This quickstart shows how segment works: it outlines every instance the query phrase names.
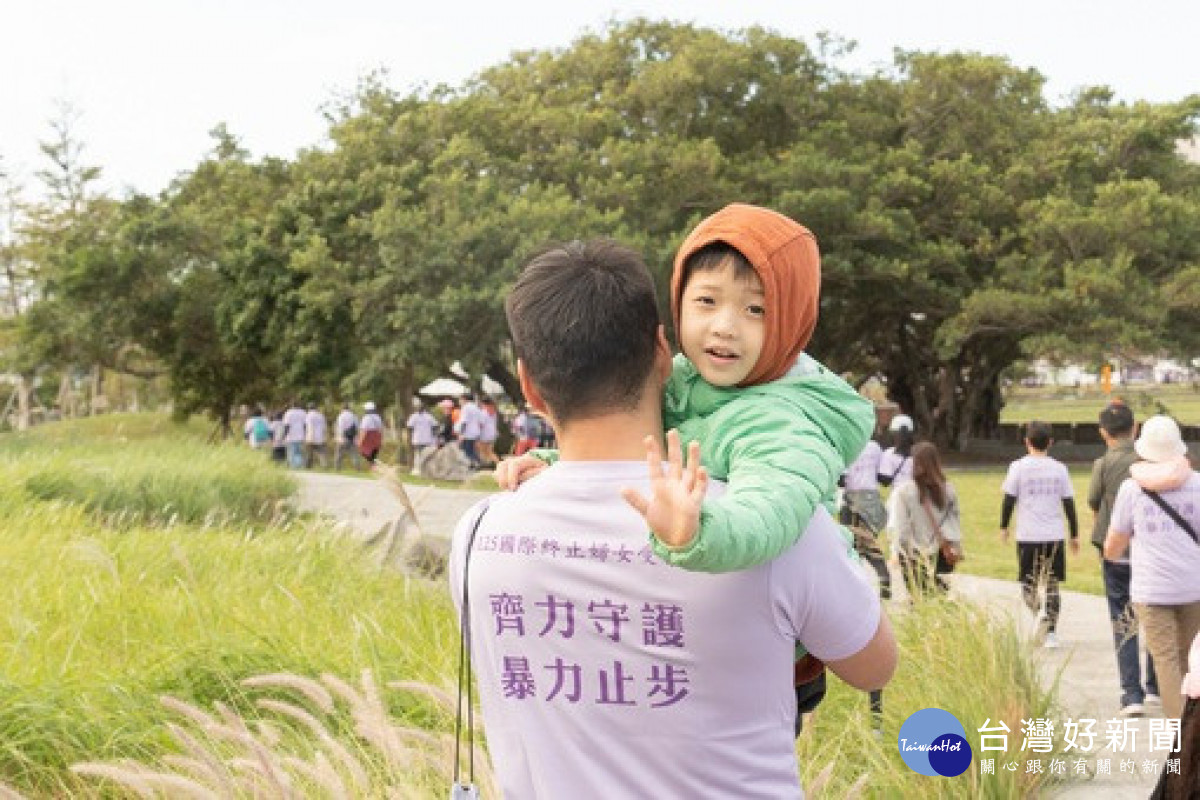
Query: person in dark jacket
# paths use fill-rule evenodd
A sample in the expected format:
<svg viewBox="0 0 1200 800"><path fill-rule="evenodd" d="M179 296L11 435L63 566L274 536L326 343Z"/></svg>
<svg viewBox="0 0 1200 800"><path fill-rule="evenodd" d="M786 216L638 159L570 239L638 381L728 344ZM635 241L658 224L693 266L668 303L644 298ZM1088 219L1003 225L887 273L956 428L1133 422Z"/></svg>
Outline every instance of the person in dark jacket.
<svg viewBox="0 0 1200 800"><path fill-rule="evenodd" d="M1106 591L1122 692L1121 713L1125 716L1139 716L1145 713L1145 704L1160 705L1156 674L1152 658L1147 653L1144 685L1140 661L1140 645L1138 625L1130 599L1131 570L1128 553L1113 562L1103 558L1102 550L1109 527L1112 509L1120 486L1129 476L1131 466L1139 460L1132 444L1137 425L1132 410L1122 403L1114 402L1101 411L1099 417L1100 432L1108 448L1106 453L1094 461L1087 501L1094 514L1094 525L1091 540L1101 555L1102 575Z"/></svg>

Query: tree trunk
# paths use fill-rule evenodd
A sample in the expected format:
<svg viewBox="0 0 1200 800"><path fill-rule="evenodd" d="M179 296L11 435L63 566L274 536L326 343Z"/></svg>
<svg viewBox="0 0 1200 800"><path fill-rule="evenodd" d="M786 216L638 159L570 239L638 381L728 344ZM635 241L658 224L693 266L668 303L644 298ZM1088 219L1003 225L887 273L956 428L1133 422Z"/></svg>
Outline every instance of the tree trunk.
<svg viewBox="0 0 1200 800"><path fill-rule="evenodd" d="M89 406L89 411L90 415L94 416L107 405L103 395L104 386L103 381L103 368L98 364L93 366L91 380L91 396Z"/></svg>
<svg viewBox="0 0 1200 800"><path fill-rule="evenodd" d="M31 426L31 402L33 389L31 380L28 375L20 374L16 388L17 396L17 430L28 430Z"/></svg>

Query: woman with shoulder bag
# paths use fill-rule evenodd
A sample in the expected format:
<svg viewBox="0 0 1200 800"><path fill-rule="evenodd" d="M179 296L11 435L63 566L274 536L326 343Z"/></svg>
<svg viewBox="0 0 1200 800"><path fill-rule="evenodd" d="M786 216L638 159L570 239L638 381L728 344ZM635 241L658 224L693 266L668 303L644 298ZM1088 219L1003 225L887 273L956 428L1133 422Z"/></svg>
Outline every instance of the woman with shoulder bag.
<svg viewBox="0 0 1200 800"><path fill-rule="evenodd" d="M897 558L910 596L944 592L949 588L940 575L951 571L963 555L959 504L954 488L946 480L937 448L932 443L922 442L913 446L911 456L913 467L912 480L897 487L893 528L892 553Z"/></svg>

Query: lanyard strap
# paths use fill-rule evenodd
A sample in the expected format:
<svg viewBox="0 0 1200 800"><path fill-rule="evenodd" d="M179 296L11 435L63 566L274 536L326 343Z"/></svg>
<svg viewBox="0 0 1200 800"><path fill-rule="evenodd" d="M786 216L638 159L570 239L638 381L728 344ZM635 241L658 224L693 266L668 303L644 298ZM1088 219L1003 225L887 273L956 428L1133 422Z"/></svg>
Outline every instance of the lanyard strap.
<svg viewBox="0 0 1200 800"><path fill-rule="evenodd" d="M480 524L488 509L486 504L473 524L467 542L464 557L461 596L459 661L458 668L458 685L455 731L454 768L453 781L460 785L461 765L461 735L463 724L465 695L466 734L468 749L468 782L474 783L474 732L473 703L470 658L470 636L471 632L470 617L469 574L470 560L474 543Z"/></svg>
<svg viewBox="0 0 1200 800"><path fill-rule="evenodd" d="M1200 541L1195 530L1183 518L1178 511L1165 501L1157 492L1143 488L1143 493L1158 505L1174 522L1179 527L1193 539L1200 546Z"/></svg>

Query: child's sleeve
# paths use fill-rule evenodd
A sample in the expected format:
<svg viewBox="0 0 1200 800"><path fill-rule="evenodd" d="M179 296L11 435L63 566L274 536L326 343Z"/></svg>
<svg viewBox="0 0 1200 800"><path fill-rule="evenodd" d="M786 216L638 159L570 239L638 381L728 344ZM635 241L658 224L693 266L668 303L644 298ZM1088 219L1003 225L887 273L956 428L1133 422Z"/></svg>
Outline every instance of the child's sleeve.
<svg viewBox="0 0 1200 800"><path fill-rule="evenodd" d="M552 448L534 448L527 451L527 454L532 456L545 463L552 466L559 460L559 450Z"/></svg>
<svg viewBox="0 0 1200 800"><path fill-rule="evenodd" d="M799 539L822 501L834 494L838 477L866 444L875 422L873 405L840 378L823 369L800 380L790 380L777 391L749 395L736 401L738 409L728 408L728 418L710 427L711 442L702 442L713 474L727 474L728 490L722 497L704 502L697 536L685 547L672 548L652 537L654 552L670 564L693 571L725 572L754 566L776 557Z"/></svg>

